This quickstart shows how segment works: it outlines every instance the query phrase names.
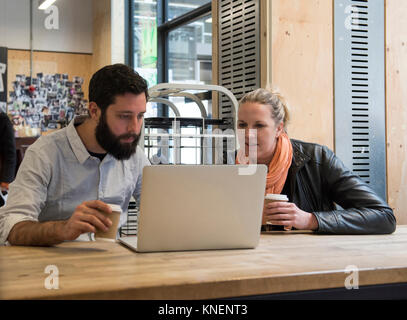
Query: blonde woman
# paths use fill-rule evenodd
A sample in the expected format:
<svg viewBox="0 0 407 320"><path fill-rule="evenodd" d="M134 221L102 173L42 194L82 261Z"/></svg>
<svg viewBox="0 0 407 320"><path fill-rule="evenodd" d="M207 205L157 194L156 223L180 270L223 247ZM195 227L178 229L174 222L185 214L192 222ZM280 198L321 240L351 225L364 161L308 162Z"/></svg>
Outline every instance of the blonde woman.
<svg viewBox="0 0 407 320"><path fill-rule="evenodd" d="M264 229L267 223L276 226L284 226L304 230L312 230L320 233L343 234L386 234L394 232L396 225L396 220L392 210L373 190L356 175L346 168L340 159L330 150L326 146L290 139L287 134L286 129L289 118L289 113L287 105L281 95L270 90L258 89L243 96L239 104L237 129L245 129L245 148L241 147L237 155L237 163L248 157L250 148L257 148L257 163L266 165L268 169L265 193L284 194L289 197L289 202L273 202L264 207L262 224ZM254 130L248 130L253 128L257 134L257 140L250 137ZM335 204L343 207L338 209Z"/></svg>

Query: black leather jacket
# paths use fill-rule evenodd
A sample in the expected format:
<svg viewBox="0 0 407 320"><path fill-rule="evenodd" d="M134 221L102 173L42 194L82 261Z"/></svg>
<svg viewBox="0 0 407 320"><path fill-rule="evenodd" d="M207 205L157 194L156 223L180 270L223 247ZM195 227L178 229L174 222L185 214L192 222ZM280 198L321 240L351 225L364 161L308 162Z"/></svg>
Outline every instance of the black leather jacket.
<svg viewBox="0 0 407 320"><path fill-rule="evenodd" d="M311 212L315 215L319 225L317 233L338 234L388 234L394 232L396 227L396 220L392 210L385 201L380 198L373 190L356 175L346 168L340 159L327 147L292 139L293 153L292 165L289 170L286 182L282 193L286 193L290 201L294 203L301 209L307 212ZM342 207L338 210L334 203Z"/></svg>

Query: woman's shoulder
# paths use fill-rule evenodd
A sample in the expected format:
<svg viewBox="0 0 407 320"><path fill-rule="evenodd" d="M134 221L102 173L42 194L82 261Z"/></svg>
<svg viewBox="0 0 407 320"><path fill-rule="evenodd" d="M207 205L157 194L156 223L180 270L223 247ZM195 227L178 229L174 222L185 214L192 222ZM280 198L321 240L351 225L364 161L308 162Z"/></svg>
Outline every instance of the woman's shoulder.
<svg viewBox="0 0 407 320"><path fill-rule="evenodd" d="M300 151L307 152L317 150L321 151L324 150L330 150L327 146L316 143L310 142L306 142L301 140L295 139L290 139L291 142L293 147L294 148Z"/></svg>
<svg viewBox="0 0 407 320"><path fill-rule="evenodd" d="M328 158L334 155L333 151L329 148L327 146L316 143L302 141L297 139L290 139L293 147L293 154L298 157L299 156L307 160L313 160L317 162L321 162L328 157Z"/></svg>

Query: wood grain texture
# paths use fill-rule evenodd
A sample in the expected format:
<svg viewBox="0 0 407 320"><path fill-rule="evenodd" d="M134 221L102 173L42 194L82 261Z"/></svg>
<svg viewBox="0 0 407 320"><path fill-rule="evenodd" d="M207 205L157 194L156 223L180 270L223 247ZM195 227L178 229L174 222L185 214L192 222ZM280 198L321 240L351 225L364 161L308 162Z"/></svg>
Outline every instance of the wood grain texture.
<svg viewBox="0 0 407 320"><path fill-rule="evenodd" d="M407 226L399 226L393 235L350 236L322 236L307 232L278 232L271 234L262 234L258 248L247 250L225 250L157 253L135 253L116 243L98 242L67 242L55 247L0 247L0 299L178 299L205 299L287 292L306 290L344 287L346 278L351 274L345 272L347 267L352 265L357 267L359 272L359 286L390 283L407 282ZM47 265L56 265L59 270L59 290L46 290L43 283L48 276L44 271Z"/></svg>
<svg viewBox="0 0 407 320"><path fill-rule="evenodd" d="M37 73L52 74L60 73L61 74L68 74L70 80L72 80L74 76L78 76L84 78L84 83L82 87L85 95L85 99L88 99L88 88L91 75L91 71L92 55L88 54L58 53L60 52L33 52L33 75L35 78ZM8 50L8 91L11 91L13 87L12 82L16 80L16 75L19 74L30 75L30 51L26 50Z"/></svg>
<svg viewBox="0 0 407 320"><path fill-rule="evenodd" d="M112 46L111 23L111 0L93 0L93 45L92 74L101 68L112 63Z"/></svg>
<svg viewBox="0 0 407 320"><path fill-rule="evenodd" d="M405 31L407 28L407 21L405 18L407 14L407 2L402 0L386 0L386 104L387 108L386 112L387 120L387 180L388 200L389 204L394 210L398 224L407 224L407 212L404 210L407 206L407 189L406 185L407 177L407 110L406 106L407 96L407 35Z"/></svg>
<svg viewBox="0 0 407 320"><path fill-rule="evenodd" d="M298 139L323 144L333 149L334 145L334 127L333 122L334 116L333 91L333 1L305 0L273 0L271 24L272 40L271 58L272 62L272 84L278 87L287 100L291 108L292 121L288 128L289 136Z"/></svg>

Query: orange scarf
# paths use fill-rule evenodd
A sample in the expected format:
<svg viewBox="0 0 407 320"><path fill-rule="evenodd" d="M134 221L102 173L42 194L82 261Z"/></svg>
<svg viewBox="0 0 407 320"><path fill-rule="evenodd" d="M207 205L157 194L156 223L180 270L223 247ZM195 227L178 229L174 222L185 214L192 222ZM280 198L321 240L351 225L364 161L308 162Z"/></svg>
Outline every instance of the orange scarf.
<svg viewBox="0 0 407 320"><path fill-rule="evenodd" d="M286 133L282 133L279 137L276 145L274 154L272 159L269 165L266 183L266 194L270 193L273 194L280 194L283 188L287 177L288 171L291 165L293 152L291 143ZM239 164L237 156L236 160L236 164Z"/></svg>

